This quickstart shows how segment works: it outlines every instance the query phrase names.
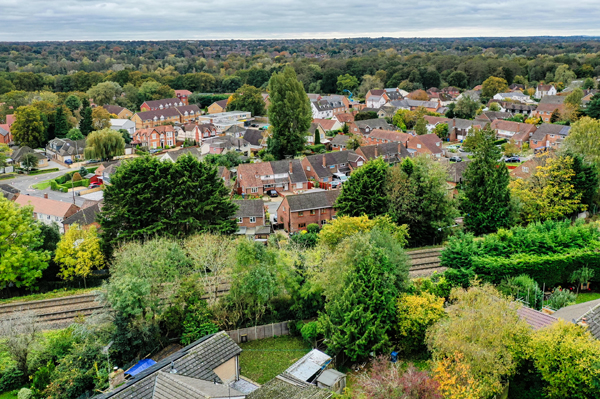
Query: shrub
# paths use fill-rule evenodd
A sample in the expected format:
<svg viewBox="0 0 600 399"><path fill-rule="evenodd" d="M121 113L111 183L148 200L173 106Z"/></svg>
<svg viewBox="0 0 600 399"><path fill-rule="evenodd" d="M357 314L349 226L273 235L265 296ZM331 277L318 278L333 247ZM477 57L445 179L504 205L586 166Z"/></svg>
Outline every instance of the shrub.
<svg viewBox="0 0 600 399"><path fill-rule="evenodd" d="M19 388L23 384L25 377L22 371L18 370L16 366L11 367L6 369L0 376L0 392L4 392L12 390Z"/></svg>
<svg viewBox="0 0 600 399"><path fill-rule="evenodd" d="M315 346L315 341L317 337L318 333L318 324L316 321L312 321L303 325L300 331L302 336L304 340L314 346Z"/></svg>
<svg viewBox="0 0 600 399"><path fill-rule="evenodd" d="M577 298L576 294L569 290L558 287L559 288L555 289L549 297L546 303L549 307L555 310L568 306L572 305L576 303L576 298Z"/></svg>
<svg viewBox="0 0 600 399"><path fill-rule="evenodd" d="M22 388L18 393L18 399L31 399L33 396L33 391L30 389L26 388Z"/></svg>
<svg viewBox="0 0 600 399"><path fill-rule="evenodd" d="M420 295L401 295L397 302L397 317L398 321L397 328L398 340L404 352L413 352L423 350L425 346L424 342L426 330L445 315L444 306L444 299L425 292Z"/></svg>

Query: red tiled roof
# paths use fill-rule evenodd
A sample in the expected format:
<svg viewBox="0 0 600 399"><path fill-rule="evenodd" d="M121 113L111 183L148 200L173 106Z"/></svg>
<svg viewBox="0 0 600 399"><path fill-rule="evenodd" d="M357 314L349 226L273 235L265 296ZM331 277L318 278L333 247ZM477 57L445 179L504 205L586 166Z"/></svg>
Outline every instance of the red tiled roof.
<svg viewBox="0 0 600 399"><path fill-rule="evenodd" d="M550 325L559 320L552 316L530 308L524 306L518 309L517 313L519 317L530 325L534 330L538 330L542 328Z"/></svg>
<svg viewBox="0 0 600 399"><path fill-rule="evenodd" d="M354 120L354 115L347 113L340 113L342 114L338 114L335 116L338 121L342 123L349 122L353 122Z"/></svg>
<svg viewBox="0 0 600 399"><path fill-rule="evenodd" d="M71 203L53 200L40 197L25 195L20 195L14 202L22 206L33 206L35 213L54 216L63 217L67 214L72 207L78 209L80 208Z"/></svg>
<svg viewBox="0 0 600 399"><path fill-rule="evenodd" d="M175 90L175 92L176 96L180 96L180 95L184 96L188 96L192 94L193 93L187 90Z"/></svg>
<svg viewBox="0 0 600 399"><path fill-rule="evenodd" d="M374 139L379 139L388 140L394 142L400 142L405 143L409 141L413 136L407 133L402 132L398 132L380 129L375 129L369 133L368 137Z"/></svg>
<svg viewBox="0 0 600 399"><path fill-rule="evenodd" d="M260 162L262 163L245 164L241 164L238 166L237 177L240 184L243 188L258 187L262 187L263 183L259 176L274 175L273 170L270 162Z"/></svg>
<svg viewBox="0 0 600 399"><path fill-rule="evenodd" d="M323 119L313 119L314 124L315 123L319 123L326 131L328 130L332 130L334 125L336 124L336 121L335 120Z"/></svg>

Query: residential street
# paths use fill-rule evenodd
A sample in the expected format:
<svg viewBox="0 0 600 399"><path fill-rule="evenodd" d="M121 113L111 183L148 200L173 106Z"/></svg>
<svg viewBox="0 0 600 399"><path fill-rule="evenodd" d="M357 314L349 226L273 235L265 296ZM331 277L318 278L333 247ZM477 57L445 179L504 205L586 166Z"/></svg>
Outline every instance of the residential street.
<svg viewBox="0 0 600 399"><path fill-rule="evenodd" d="M9 184L20 190L23 195L42 197L47 193L49 199L73 203L73 193L64 193L51 190L49 187L43 190L38 190L31 187L31 185L58 177L66 173L68 169L64 168L65 169L55 172L46 174L30 176L23 175L13 179L3 181L3 183ZM75 204L81 206L85 200L75 195Z"/></svg>

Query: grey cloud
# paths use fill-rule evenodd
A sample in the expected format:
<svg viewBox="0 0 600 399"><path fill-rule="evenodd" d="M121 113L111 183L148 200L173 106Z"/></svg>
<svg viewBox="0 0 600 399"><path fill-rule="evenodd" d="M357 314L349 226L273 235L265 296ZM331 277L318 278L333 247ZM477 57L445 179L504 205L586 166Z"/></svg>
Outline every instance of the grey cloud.
<svg viewBox="0 0 600 399"><path fill-rule="evenodd" d="M589 0L566 2L559 0L504 1L458 0L385 1L377 2L361 0L332 1L320 0L210 0L202 1L168 0L132 0L110 1L84 0L0 0L0 40L10 41L47 40L60 40L145 39L149 40L174 39L311 38L371 36L442 37L476 36L565 35L600 35L600 2Z"/></svg>

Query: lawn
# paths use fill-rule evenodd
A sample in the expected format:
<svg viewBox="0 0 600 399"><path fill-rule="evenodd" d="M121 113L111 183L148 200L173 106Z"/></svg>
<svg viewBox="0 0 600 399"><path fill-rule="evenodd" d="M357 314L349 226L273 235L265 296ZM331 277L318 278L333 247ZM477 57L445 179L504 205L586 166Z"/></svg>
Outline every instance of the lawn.
<svg viewBox="0 0 600 399"><path fill-rule="evenodd" d="M17 399L18 397L17 395L19 390L15 390L13 391L2 393L0 395L0 399Z"/></svg>
<svg viewBox="0 0 600 399"><path fill-rule="evenodd" d="M241 374L246 377L260 384L264 384L285 370L295 362L311 350L311 346L305 342L302 338L289 336L278 337L263 339L240 344L243 351L240 356Z"/></svg>
<svg viewBox="0 0 600 399"><path fill-rule="evenodd" d="M576 302L578 304L598 299L600 299L600 293L590 292L582 292L584 293L580 293L577 297Z"/></svg>
<svg viewBox="0 0 600 399"><path fill-rule="evenodd" d="M33 184L32 187L39 190L43 190L50 187L51 183L49 182L52 180L47 180L39 183Z"/></svg>
<svg viewBox="0 0 600 399"><path fill-rule="evenodd" d="M23 302L39 300L48 299L58 298L75 295L79 295L92 292L98 289L97 286L96 288L78 289L59 289L44 293L32 294L24 296L10 298L4 299L0 299L0 305L6 304L14 302Z"/></svg>

